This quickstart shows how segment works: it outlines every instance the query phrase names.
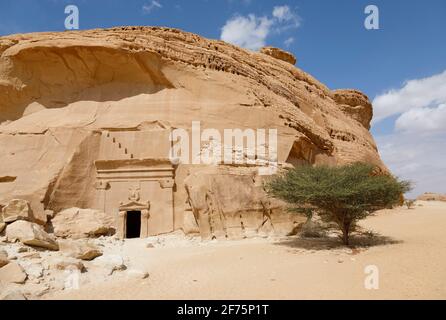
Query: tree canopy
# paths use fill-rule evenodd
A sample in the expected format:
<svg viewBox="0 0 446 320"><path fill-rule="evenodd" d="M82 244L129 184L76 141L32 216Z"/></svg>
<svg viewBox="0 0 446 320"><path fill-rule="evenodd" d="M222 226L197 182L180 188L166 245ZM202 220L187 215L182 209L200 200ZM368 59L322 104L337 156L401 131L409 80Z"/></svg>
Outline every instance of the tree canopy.
<svg viewBox="0 0 446 320"><path fill-rule="evenodd" d="M329 166L301 166L288 170L272 179L266 186L267 192L273 196L289 203L294 211L310 215L316 212L325 220L335 222L342 230L344 243L348 244L349 234L357 221L363 219L375 211L393 206L399 203L401 195L411 190L411 183L407 181L402 181L391 175L378 172L373 165L362 163L355 163L349 165L333 167Z"/></svg>

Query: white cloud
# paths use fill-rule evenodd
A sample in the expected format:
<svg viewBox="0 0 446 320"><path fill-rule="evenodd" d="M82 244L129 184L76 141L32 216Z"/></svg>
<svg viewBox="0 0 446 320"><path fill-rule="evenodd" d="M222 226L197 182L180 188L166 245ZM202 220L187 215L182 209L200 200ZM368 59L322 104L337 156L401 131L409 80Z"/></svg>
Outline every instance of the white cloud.
<svg viewBox="0 0 446 320"><path fill-rule="evenodd" d="M295 42L295 39L292 37L289 38L284 41L284 45L287 47L288 47Z"/></svg>
<svg viewBox="0 0 446 320"><path fill-rule="evenodd" d="M252 50L257 50L265 45L265 41L270 32L273 21L265 17L258 17L253 14L251 14L246 17L242 16L236 16L227 21L225 25L222 29L221 38L224 41Z"/></svg>
<svg viewBox="0 0 446 320"><path fill-rule="evenodd" d="M290 8L287 6L277 6L273 8L273 13L272 13L274 17L279 19L279 21L289 19L292 14L291 15Z"/></svg>
<svg viewBox="0 0 446 320"><path fill-rule="evenodd" d="M413 181L415 185L413 190L408 196L413 198L425 192L431 192L446 193L446 134L438 134L434 135L428 134L406 133L397 132L392 134L380 136L376 137L382 159L393 173L403 179Z"/></svg>
<svg viewBox="0 0 446 320"><path fill-rule="evenodd" d="M390 90L386 93L375 98L373 102L374 106L374 124L391 116L397 116L394 126L394 133L387 135L377 136L376 140L383 160L393 173L405 179L413 180L416 184L415 189L409 196L414 197L425 192L433 192L446 193L446 71L427 78L410 80L397 90Z"/></svg>
<svg viewBox="0 0 446 320"><path fill-rule="evenodd" d="M273 9L271 17L265 16L259 17L254 14L250 14L246 16L237 15L228 20L221 30L221 40L252 50L257 50L264 46L265 46L267 37L275 32L279 33L292 28L298 28L300 24L300 20L297 14L291 10L288 6L278 6Z"/></svg>
<svg viewBox="0 0 446 320"><path fill-rule="evenodd" d="M446 131L446 104L442 104L435 108L418 108L412 109L402 114L397 120L395 124L395 127L397 130L409 132L410 131L416 132L441 131Z"/></svg>
<svg viewBox="0 0 446 320"><path fill-rule="evenodd" d="M143 12L143 13L147 14L151 13L154 9L158 9L162 8L162 4L158 1L157 0L153 0L148 4L144 4L142 8Z"/></svg>
<svg viewBox="0 0 446 320"><path fill-rule="evenodd" d="M409 117L414 115L413 110L415 109L432 108L437 108L442 104L446 104L446 71L441 73L427 78L411 80L406 82L403 87L397 90L391 90L383 94L376 97L373 102L374 108L374 124L386 118L396 115L403 114L402 117ZM407 112L413 112L407 116L403 115Z"/></svg>
<svg viewBox="0 0 446 320"><path fill-rule="evenodd" d="M288 24L284 26L285 28L296 27L296 28L300 26L300 19L296 13L291 10L289 6L283 5L285 6L278 6L274 7L272 14L274 18L275 18L281 23L286 23Z"/></svg>

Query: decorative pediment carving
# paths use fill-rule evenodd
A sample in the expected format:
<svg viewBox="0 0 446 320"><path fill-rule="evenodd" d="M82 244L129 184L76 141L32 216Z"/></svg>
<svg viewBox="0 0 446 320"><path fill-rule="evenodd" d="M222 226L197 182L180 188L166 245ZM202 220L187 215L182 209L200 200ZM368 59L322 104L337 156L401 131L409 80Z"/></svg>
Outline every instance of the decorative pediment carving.
<svg viewBox="0 0 446 320"><path fill-rule="evenodd" d="M143 203L135 201L131 201L127 203L125 203L121 202L119 209L119 211L133 211L150 210L150 201L148 201L145 203Z"/></svg>
<svg viewBox="0 0 446 320"><path fill-rule="evenodd" d="M140 188L136 186L129 188L129 193L128 200L132 201L137 202L140 200Z"/></svg>

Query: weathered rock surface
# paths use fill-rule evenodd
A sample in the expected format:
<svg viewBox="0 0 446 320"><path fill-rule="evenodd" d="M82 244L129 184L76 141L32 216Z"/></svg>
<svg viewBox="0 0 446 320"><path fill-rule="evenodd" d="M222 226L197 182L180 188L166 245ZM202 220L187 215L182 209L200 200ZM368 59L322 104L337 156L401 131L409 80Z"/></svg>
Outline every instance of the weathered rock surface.
<svg viewBox="0 0 446 320"><path fill-rule="evenodd" d="M0 208L0 236L6 228L6 224L3 220L2 209L1 205Z"/></svg>
<svg viewBox="0 0 446 320"><path fill-rule="evenodd" d="M82 272L85 268L83 263L80 260L72 258L66 257L59 257L61 258L52 259L49 263L51 268L59 270L65 270L70 271L68 270L78 271Z"/></svg>
<svg viewBox="0 0 446 320"><path fill-rule="evenodd" d="M42 296L50 291L50 286L46 284L41 284L35 283L37 284L29 283L31 284L27 284L24 288L22 288L23 295L26 297L32 297L32 299L40 298Z"/></svg>
<svg viewBox="0 0 446 320"><path fill-rule="evenodd" d="M260 51L260 52L270 56L277 59L287 62L293 65L295 65L297 61L296 57L292 54L279 48L269 47L263 47Z"/></svg>
<svg viewBox="0 0 446 320"><path fill-rule="evenodd" d="M40 259L41 257L41 255L37 252L32 252L30 253L26 253L22 255L22 258L27 259Z"/></svg>
<svg viewBox="0 0 446 320"><path fill-rule="evenodd" d="M149 273L146 271L141 270L137 269L130 269L126 271L127 275L132 278L141 279L141 280L146 279L149 277Z"/></svg>
<svg viewBox="0 0 446 320"><path fill-rule="evenodd" d="M27 275L29 279L38 279L42 277L43 276L44 268L41 263L37 262L23 260L19 262L19 263Z"/></svg>
<svg viewBox="0 0 446 320"><path fill-rule="evenodd" d="M12 199L2 210L2 218L5 223L11 223L18 220L34 221L33 214L28 201L24 200L16 199Z"/></svg>
<svg viewBox="0 0 446 320"><path fill-rule="evenodd" d="M9 300L14 301L27 300L26 298L20 291L16 290L17 291L9 291L0 295L0 300L7 301Z"/></svg>
<svg viewBox="0 0 446 320"><path fill-rule="evenodd" d="M72 208L59 212L52 220L52 224L54 229L54 233L57 237L78 239L85 238L98 237L102 235L108 235L113 234L115 230L114 225L114 219L108 215L98 210Z"/></svg>
<svg viewBox="0 0 446 320"><path fill-rule="evenodd" d="M11 283L22 284L26 281L27 277L27 276L23 269L18 263L14 262L11 262L1 268L0 269L0 282L7 283Z"/></svg>
<svg viewBox="0 0 446 320"><path fill-rule="evenodd" d="M0 249L0 268L8 264L9 263L8 256L7 252L4 250Z"/></svg>
<svg viewBox="0 0 446 320"><path fill-rule="evenodd" d="M186 210L184 216L183 221L183 225L182 229L185 234L197 234L200 232L199 227L198 221L193 212L193 211L192 207L190 210Z"/></svg>
<svg viewBox="0 0 446 320"><path fill-rule="evenodd" d="M201 236L206 239L219 238L244 238L252 236L274 233L278 235L286 235L291 234L296 226L306 221L306 218L298 215L291 215L285 212L283 202L269 198L263 189L263 179L255 174L255 170L244 168L209 168L199 170L189 176L185 181L186 188L189 196L189 202L199 226Z"/></svg>
<svg viewBox="0 0 446 320"><path fill-rule="evenodd" d="M105 270L106 274L111 275L116 271L121 271L126 270L126 266L124 262L124 260L121 256L113 254L108 254L110 255L104 255L94 260L93 263L96 266L101 268Z"/></svg>
<svg viewBox="0 0 446 320"><path fill-rule="evenodd" d="M42 227L36 224L26 221L17 221L7 226L6 234L8 241L12 242L19 241L23 244L46 249L53 250L59 250L58 244L51 236L44 231Z"/></svg>
<svg viewBox="0 0 446 320"><path fill-rule="evenodd" d="M102 255L102 251L94 245L85 241L60 240L59 243L60 251L70 257L77 259L89 261L94 259Z"/></svg>
<svg viewBox="0 0 446 320"><path fill-rule="evenodd" d="M129 200L127 186L113 186L113 196L104 196L111 186L104 180L98 180L98 174L109 175L108 169L115 169L113 161L127 165L126 172L132 172L132 159L167 159L171 148L170 133L175 127L190 130L192 121L201 121L201 128L211 128L221 132L225 129L278 129L277 161L282 164L343 164L358 161L373 163L385 171L369 129L372 110L369 98L355 90L331 90L308 74L294 66L295 58L282 50L271 48L254 52L175 29L154 27L126 27L110 29L55 33L35 33L0 37L0 177L0 206L7 204L12 198L29 201L36 222L46 221L49 211L58 212L53 219L54 231L60 237L84 237L102 235L111 226L94 212L72 211L61 214L67 208L98 208L114 219L121 203ZM151 200L152 210L146 232L152 235L179 230L192 220L184 215L192 209L205 237L230 236L232 229L237 237L280 230L284 233L293 227L295 221L274 204L272 209L265 206L264 194L248 201L255 186L250 177L252 169L247 168L228 174L221 172L230 169L223 167L201 179L193 176L197 168L182 163L175 167L175 181L160 180L157 188L172 188L173 197L159 200L153 185L145 187L146 203ZM229 219L226 225L206 218L212 210ZM158 216L159 208L172 206L172 215L167 222ZM101 159L106 166L100 173L95 166ZM114 207L108 211L104 209L111 201ZM186 204L189 195L194 205ZM272 210L272 219L264 217ZM214 234L208 230L218 225ZM203 164L198 170L208 170Z"/></svg>
<svg viewBox="0 0 446 320"><path fill-rule="evenodd" d="M424 193L424 194L419 196L417 199L417 200L424 201L446 201L446 195L437 193Z"/></svg>
<svg viewBox="0 0 446 320"><path fill-rule="evenodd" d="M353 118L359 122L368 129L370 129L370 124L373 117L373 110L372 105L367 96L356 90L352 90L344 89L342 90L337 90L333 91L334 96L334 100L338 103L338 107L348 116Z"/></svg>

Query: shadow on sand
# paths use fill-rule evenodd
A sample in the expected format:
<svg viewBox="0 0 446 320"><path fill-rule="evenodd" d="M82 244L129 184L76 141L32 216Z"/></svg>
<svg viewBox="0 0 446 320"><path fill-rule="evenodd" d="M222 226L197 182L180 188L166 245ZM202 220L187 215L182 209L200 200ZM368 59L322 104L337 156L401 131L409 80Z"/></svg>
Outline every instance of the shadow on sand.
<svg viewBox="0 0 446 320"><path fill-rule="evenodd" d="M346 249L345 248L353 249L353 254L360 252L355 250L367 249L372 247L379 246L399 244L403 242L403 241L380 235L376 233L365 232L363 233L356 233L350 236L350 246L345 246L339 237L330 237L326 236L315 238L296 236L283 241L277 242L276 245L283 245L294 249L315 250Z"/></svg>

